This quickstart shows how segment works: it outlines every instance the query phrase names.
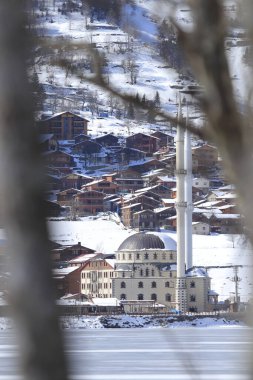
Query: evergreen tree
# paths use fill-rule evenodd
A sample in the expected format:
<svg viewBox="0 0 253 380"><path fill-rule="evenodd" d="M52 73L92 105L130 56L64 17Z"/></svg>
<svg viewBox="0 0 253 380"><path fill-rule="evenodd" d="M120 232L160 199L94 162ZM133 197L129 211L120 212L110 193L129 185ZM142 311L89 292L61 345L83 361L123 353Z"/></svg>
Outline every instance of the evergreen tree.
<svg viewBox="0 0 253 380"><path fill-rule="evenodd" d="M127 115L126 115L128 119L132 119L131 120L135 118L135 112L134 107L132 102L130 102L128 106L127 113Z"/></svg>
<svg viewBox="0 0 253 380"><path fill-rule="evenodd" d="M158 91L157 90L155 95L154 102L154 108L158 108L156 109L160 108L160 104L161 106L160 101L160 96Z"/></svg>
<svg viewBox="0 0 253 380"><path fill-rule="evenodd" d="M34 95L35 111L43 110L43 106L45 98L45 92L43 86L39 81L38 73L35 71L34 72L31 79L32 91Z"/></svg>

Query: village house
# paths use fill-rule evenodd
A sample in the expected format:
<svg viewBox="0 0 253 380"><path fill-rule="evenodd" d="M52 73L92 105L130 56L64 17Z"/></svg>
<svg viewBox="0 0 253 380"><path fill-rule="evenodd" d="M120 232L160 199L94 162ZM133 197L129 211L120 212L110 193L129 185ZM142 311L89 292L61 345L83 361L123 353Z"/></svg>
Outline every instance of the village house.
<svg viewBox="0 0 253 380"><path fill-rule="evenodd" d="M158 196L161 198L166 196L167 197L171 195L171 192L169 188L162 185L155 185L153 186L147 187L143 187L140 189L135 191L136 194L140 194L145 193L149 191Z"/></svg>
<svg viewBox="0 0 253 380"><path fill-rule="evenodd" d="M207 194L210 188L210 182L207 178L203 177L199 177L197 178L193 178L192 182L192 186L201 190L203 194Z"/></svg>
<svg viewBox="0 0 253 380"><path fill-rule="evenodd" d="M135 202L137 203L129 204L128 204L125 206L122 205L121 210L121 219L123 224L127 227L131 227L133 224L133 214L138 211L141 211L143 208L141 203L139 202Z"/></svg>
<svg viewBox="0 0 253 380"><path fill-rule="evenodd" d="M81 134L87 134L87 126L89 121L82 117L71 112L61 112L61 113L53 115L42 120L38 122L39 133L49 134L53 134L57 140L73 140L77 136Z"/></svg>
<svg viewBox="0 0 253 380"><path fill-rule="evenodd" d="M81 293L81 280L80 282L82 268L81 267L73 266L74 267L57 268L53 269L53 280L55 284L56 290L56 297L59 298L67 294L74 294Z"/></svg>
<svg viewBox="0 0 253 380"><path fill-rule="evenodd" d="M242 216L239 214L224 214L220 213L222 214L216 214L211 216L210 220L211 230L213 232L218 232L222 234L238 234L242 233L243 227L243 223Z"/></svg>
<svg viewBox="0 0 253 380"><path fill-rule="evenodd" d="M151 156L151 155L159 149L159 145L160 139L154 136L149 135L142 133L137 133L135 134L127 137L126 140L126 147L133 148L140 150L146 153Z"/></svg>
<svg viewBox="0 0 253 380"><path fill-rule="evenodd" d="M81 241L76 244L72 245L59 245L51 249L51 259L53 260L54 264L55 265L62 266L67 263L69 267L70 264L71 266L71 260L72 260L78 257L86 255L88 257L87 255L94 254L95 250L89 248L81 245Z"/></svg>
<svg viewBox="0 0 253 380"><path fill-rule="evenodd" d="M101 152L102 148L102 145L101 145L96 142L92 140L85 140L77 143L72 146L72 152L76 154L81 154L86 156L86 160Z"/></svg>
<svg viewBox="0 0 253 380"><path fill-rule="evenodd" d="M94 258L87 263L82 267L81 274L81 292L89 297L110 298L113 296L113 292L112 281L115 275L114 267L115 265L115 259L98 258Z"/></svg>
<svg viewBox="0 0 253 380"><path fill-rule="evenodd" d="M75 213L79 216L95 215L100 212L104 212L104 204L103 202L105 194L103 192L92 190L87 190L85 191L79 192L75 195L74 199L74 203Z"/></svg>
<svg viewBox="0 0 253 380"><path fill-rule="evenodd" d="M81 191L75 188L70 188L65 190L64 190L56 194L57 199L57 203L61 206L72 208L74 203L74 197L77 193L81 193Z"/></svg>
<svg viewBox="0 0 253 380"><path fill-rule="evenodd" d="M59 145L57 140L53 134L39 134L39 142L40 150L43 152L55 150L58 150Z"/></svg>
<svg viewBox="0 0 253 380"><path fill-rule="evenodd" d="M142 174L146 173L150 171L153 171L157 169L163 169L167 166L161 161L152 158L148 160L141 163L129 165L129 168Z"/></svg>
<svg viewBox="0 0 253 380"><path fill-rule="evenodd" d="M208 144L203 144L205 145L194 147L192 149L192 153L193 157L197 162L197 167L193 167L193 171L198 170L196 171L202 172L213 170L218 163L218 152L217 148Z"/></svg>
<svg viewBox="0 0 253 380"><path fill-rule="evenodd" d="M110 162L118 163L122 165L128 165L130 162L135 161L140 161L145 159L146 157L146 153L140 150L132 148L118 146L116 149L116 146L113 150L111 146L110 148L109 157L110 158Z"/></svg>
<svg viewBox="0 0 253 380"><path fill-rule="evenodd" d="M124 200L122 205L121 212L122 221L125 226L129 227L133 227L133 214L136 212L146 210L152 210L155 208L159 207L160 203L160 200L154 199L158 196L154 194L154 197L147 195L153 195L151 194L137 194L139 195L134 195L130 199Z"/></svg>
<svg viewBox="0 0 253 380"><path fill-rule="evenodd" d="M156 131L151 134L151 136L155 137L159 139L159 147L163 147L174 146L174 137L165 133L160 131Z"/></svg>
<svg viewBox="0 0 253 380"><path fill-rule="evenodd" d="M119 138L115 136L114 135L109 133L110 134L108 134L101 136L95 138L95 141L102 146L107 147L118 146L119 144Z"/></svg>
<svg viewBox="0 0 253 380"><path fill-rule="evenodd" d="M92 190L101 192L105 194L113 194L117 193L118 189L118 185L116 183L104 180L105 179L101 179L99 180L95 180L83 186L82 185L82 190L85 190L92 191Z"/></svg>
<svg viewBox="0 0 253 380"><path fill-rule="evenodd" d="M155 208L154 211L155 215L156 213L157 225L160 227L162 227L167 224L166 223L167 218L171 217L172 216L176 215L176 211L175 207L171 207L171 206L169 207L163 207Z"/></svg>
<svg viewBox="0 0 253 380"><path fill-rule="evenodd" d="M193 234L204 235L209 235L210 233L210 225L206 223L200 222L193 222L192 225L192 232Z"/></svg>
<svg viewBox="0 0 253 380"><path fill-rule="evenodd" d="M71 155L64 152L57 150L59 151L53 151L45 152L43 155L43 159L46 166L52 167L62 173L68 174L72 171L72 167L76 166L75 165L74 159Z"/></svg>
<svg viewBox="0 0 253 380"><path fill-rule="evenodd" d="M60 177L55 175L47 174L45 176L46 190L49 191L60 190L61 185L60 181Z"/></svg>
<svg viewBox="0 0 253 380"><path fill-rule="evenodd" d="M148 210L143 210L135 212L133 214L132 219L133 217L132 228L138 231L142 231L151 230L149 231L155 230L158 228L156 214L153 210L146 209Z"/></svg>
<svg viewBox="0 0 253 380"><path fill-rule="evenodd" d="M59 217L62 213L66 212L64 211L66 210L57 203L49 200L44 199L43 201L44 205L43 206L45 210L45 213L47 217Z"/></svg>
<svg viewBox="0 0 253 380"><path fill-rule="evenodd" d="M94 179L95 178L86 175L74 173L70 173L72 174L69 174L60 178L59 183L60 181L60 189L63 190L72 188L80 190L82 186L87 184L88 183L93 181Z"/></svg>
<svg viewBox="0 0 253 380"><path fill-rule="evenodd" d="M81 142L90 140L92 138L86 134L82 133L83 134L76 135L74 139L74 143L77 144Z"/></svg>

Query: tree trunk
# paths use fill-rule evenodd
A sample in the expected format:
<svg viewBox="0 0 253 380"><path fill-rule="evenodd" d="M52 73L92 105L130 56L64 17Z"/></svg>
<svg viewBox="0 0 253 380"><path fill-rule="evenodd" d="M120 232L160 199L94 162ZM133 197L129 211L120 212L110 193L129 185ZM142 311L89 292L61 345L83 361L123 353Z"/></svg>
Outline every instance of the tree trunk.
<svg viewBox="0 0 253 380"><path fill-rule="evenodd" d="M17 325L20 342L20 351L23 373L26 380L63 380L67 379L62 340L57 319L52 279L47 232L43 202L43 188L44 180L33 116L32 97L27 77L27 62L31 63L32 41L30 33L26 28L27 22L25 15L28 3L24 0L9 0L0 2L0 47L1 51L0 60L0 148L1 206L3 210L8 242L8 256L10 263L11 276L10 287L10 299Z"/></svg>

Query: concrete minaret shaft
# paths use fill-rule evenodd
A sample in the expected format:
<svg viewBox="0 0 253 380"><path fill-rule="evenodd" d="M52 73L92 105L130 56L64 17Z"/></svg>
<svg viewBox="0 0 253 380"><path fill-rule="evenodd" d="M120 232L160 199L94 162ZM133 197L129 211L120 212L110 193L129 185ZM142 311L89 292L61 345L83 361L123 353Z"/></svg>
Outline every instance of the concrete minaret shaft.
<svg viewBox="0 0 253 380"><path fill-rule="evenodd" d="M186 203L185 214L185 257L186 269L192 268L192 207L193 209L192 202L192 163L191 140L191 133L186 129L185 133L184 156L184 167L186 172L185 181L185 199ZM187 116L186 127L188 122L188 109L187 112Z"/></svg>
<svg viewBox="0 0 253 380"><path fill-rule="evenodd" d="M177 129L176 148L176 167L177 189L177 199L176 203L177 215L177 272L176 295L176 305L178 309L182 311L186 311L187 302L186 295L185 267L185 211L186 207L185 198L185 175L186 173L184 167L184 131L182 127L178 125ZM179 117L181 117L181 102L179 97Z"/></svg>

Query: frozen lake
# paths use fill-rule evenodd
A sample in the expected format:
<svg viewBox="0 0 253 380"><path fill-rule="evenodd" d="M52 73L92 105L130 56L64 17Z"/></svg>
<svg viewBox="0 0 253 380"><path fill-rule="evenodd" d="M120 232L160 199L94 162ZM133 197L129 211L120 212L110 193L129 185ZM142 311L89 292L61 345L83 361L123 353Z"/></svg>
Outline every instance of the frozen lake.
<svg viewBox="0 0 253 380"><path fill-rule="evenodd" d="M66 340L66 352L69 358L70 379L77 380L185 380L210 380L247 380L251 378L249 372L250 355L252 343L252 332L249 328L227 327L213 328L139 329L69 330L65 332ZM15 344L13 333L7 332L0 332L0 380L10 380L23 379L19 374L17 363L18 350Z"/></svg>

